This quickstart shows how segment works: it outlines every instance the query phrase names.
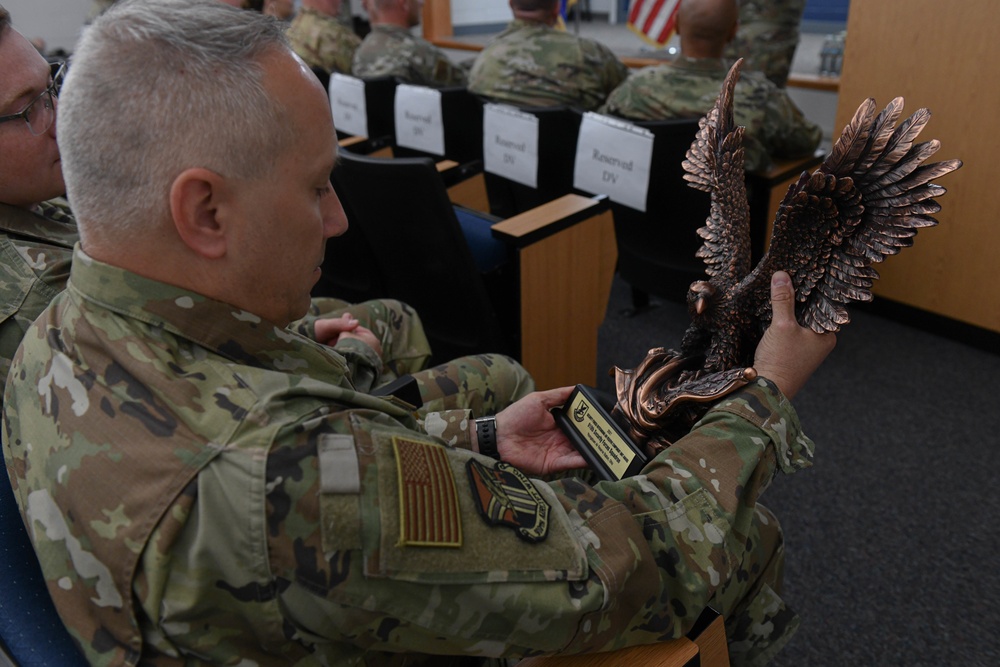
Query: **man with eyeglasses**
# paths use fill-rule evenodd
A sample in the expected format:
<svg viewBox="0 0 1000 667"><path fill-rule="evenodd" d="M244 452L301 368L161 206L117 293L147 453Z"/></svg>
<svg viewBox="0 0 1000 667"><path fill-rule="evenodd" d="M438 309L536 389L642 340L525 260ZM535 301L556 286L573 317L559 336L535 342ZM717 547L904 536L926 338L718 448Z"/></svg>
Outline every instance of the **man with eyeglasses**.
<svg viewBox="0 0 1000 667"><path fill-rule="evenodd" d="M12 357L24 333L33 320L64 287L68 278L73 246L78 239L76 224L63 196L65 192L55 122L58 89L65 69L64 65L51 66L26 39L12 27L9 12L0 5L0 164L0 383L6 379Z"/></svg>

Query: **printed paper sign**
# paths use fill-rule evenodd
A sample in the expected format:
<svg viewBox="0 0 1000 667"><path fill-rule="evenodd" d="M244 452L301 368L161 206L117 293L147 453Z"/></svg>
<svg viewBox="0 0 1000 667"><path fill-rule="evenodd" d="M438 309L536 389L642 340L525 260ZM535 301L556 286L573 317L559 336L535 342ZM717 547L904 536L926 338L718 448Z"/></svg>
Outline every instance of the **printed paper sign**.
<svg viewBox="0 0 1000 667"><path fill-rule="evenodd" d="M627 122L592 112L586 112L580 127L574 170L574 187L593 194L604 194L614 201L645 212L654 137L650 131Z"/></svg>
<svg viewBox="0 0 1000 667"><path fill-rule="evenodd" d="M396 87L394 106L396 141L398 145L437 155L444 155L445 149L441 97L440 91L429 87L401 84Z"/></svg>
<svg viewBox="0 0 1000 667"><path fill-rule="evenodd" d="M329 94L334 122L337 130L356 136L368 137L368 133L365 91L365 84L361 79L337 73L332 73L329 85Z"/></svg>
<svg viewBox="0 0 1000 667"><path fill-rule="evenodd" d="M506 105L486 104L484 108L483 125L483 138L484 170L533 188L537 188L539 122L536 116Z"/></svg>

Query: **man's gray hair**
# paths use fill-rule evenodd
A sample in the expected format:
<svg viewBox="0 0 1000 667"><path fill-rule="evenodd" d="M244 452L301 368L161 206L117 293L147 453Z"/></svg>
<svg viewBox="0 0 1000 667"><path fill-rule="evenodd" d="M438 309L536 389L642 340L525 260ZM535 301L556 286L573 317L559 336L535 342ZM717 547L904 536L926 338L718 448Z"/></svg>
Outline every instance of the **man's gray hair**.
<svg viewBox="0 0 1000 667"><path fill-rule="evenodd" d="M98 224L110 234L137 231L169 209L169 189L176 176L189 167L204 167L228 177L251 179L267 175L276 155L290 140L284 109L264 88L261 57L286 46L282 24L269 17L235 8L215 0L123 0L113 6L86 29L79 41L59 102L57 135L68 194L85 242L89 226Z"/></svg>

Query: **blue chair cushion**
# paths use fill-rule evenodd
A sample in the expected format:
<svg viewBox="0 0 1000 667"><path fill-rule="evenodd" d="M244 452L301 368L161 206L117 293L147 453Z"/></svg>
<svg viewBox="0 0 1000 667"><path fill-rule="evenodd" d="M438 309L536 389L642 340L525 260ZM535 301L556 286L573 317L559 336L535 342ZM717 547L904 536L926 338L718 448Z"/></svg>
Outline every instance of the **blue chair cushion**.
<svg viewBox="0 0 1000 667"><path fill-rule="evenodd" d="M491 227L495 220L480 216L474 212L460 207L454 207L455 213L475 262L481 273L488 273L506 263L509 258L509 251L506 244L492 236Z"/></svg>

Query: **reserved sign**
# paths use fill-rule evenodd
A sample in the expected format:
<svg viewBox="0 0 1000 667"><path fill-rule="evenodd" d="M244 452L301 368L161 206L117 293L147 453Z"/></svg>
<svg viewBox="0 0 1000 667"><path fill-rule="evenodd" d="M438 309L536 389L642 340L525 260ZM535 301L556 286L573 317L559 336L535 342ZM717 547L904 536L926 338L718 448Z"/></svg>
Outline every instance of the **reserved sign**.
<svg viewBox="0 0 1000 667"><path fill-rule="evenodd" d="M352 135L368 137L367 112L364 82L360 79L338 73L332 73L329 85L329 94L332 113L335 125L338 130Z"/></svg>
<svg viewBox="0 0 1000 667"><path fill-rule="evenodd" d="M445 149L443 116L440 91L429 87L401 84L396 87L394 106L396 141L398 145L437 155L444 155Z"/></svg>
<svg viewBox="0 0 1000 667"><path fill-rule="evenodd" d="M650 131L622 120L587 111L583 116L578 139L574 172L574 187L593 194L604 194L614 201L645 212L654 137Z"/></svg>
<svg viewBox="0 0 1000 667"><path fill-rule="evenodd" d="M484 106L483 125L483 139L484 171L498 175L533 188L537 188L539 122L537 117L507 105L488 104Z"/></svg>

